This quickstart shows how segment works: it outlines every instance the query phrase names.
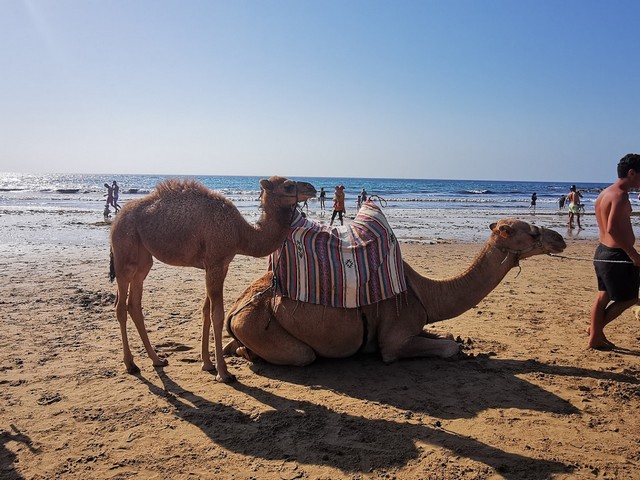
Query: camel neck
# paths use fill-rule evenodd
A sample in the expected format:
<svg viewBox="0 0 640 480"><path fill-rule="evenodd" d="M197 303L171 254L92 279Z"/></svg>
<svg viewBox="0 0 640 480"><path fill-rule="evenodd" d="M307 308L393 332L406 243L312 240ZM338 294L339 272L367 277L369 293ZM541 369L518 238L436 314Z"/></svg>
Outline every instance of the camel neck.
<svg viewBox="0 0 640 480"><path fill-rule="evenodd" d="M444 319L455 317L474 307L492 291L502 280L505 276L518 262L518 258L514 253L503 252L491 244L486 244L469 268L457 276L441 280L435 280L428 287L430 291L428 298L433 299L434 304L425 306L430 310L434 310L432 318Z"/></svg>
<svg viewBox="0 0 640 480"><path fill-rule="evenodd" d="M255 257L263 257L269 255L280 247L288 234L295 206L292 207L265 209L260 218L247 232L238 253Z"/></svg>

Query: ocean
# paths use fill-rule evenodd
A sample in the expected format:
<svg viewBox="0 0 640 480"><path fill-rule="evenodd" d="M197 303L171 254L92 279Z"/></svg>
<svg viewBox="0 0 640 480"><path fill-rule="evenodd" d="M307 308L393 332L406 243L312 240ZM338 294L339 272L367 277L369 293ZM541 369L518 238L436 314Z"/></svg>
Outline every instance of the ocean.
<svg viewBox="0 0 640 480"><path fill-rule="evenodd" d="M487 224L505 217L516 217L555 228L566 229L566 211L559 211L558 198L569 191L571 183L557 182L357 178L321 177L290 177L312 183L319 190L323 186L327 193L327 212L321 212L318 199L310 200L306 207L309 217L327 223L331 212L331 199L335 185L345 185L347 217L355 214L358 193L363 189L378 199L398 238L407 241L481 241L488 236ZM116 180L120 186L120 205L151 192L160 181L169 178L193 178L230 198L250 223L259 217L259 177L239 176L126 175L118 174L50 174L0 173L0 216L1 220L0 245L40 242L108 243L108 225L102 220L106 190L103 184ZM588 219L598 193L609 184L578 183L586 208L584 236L591 236L594 219ZM535 216L529 209L531 195L535 192L538 198Z"/></svg>

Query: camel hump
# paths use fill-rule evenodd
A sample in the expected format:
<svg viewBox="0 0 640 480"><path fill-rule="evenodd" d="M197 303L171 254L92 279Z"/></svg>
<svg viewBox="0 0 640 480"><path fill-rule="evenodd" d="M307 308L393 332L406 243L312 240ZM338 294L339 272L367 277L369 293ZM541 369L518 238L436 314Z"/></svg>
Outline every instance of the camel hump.
<svg viewBox="0 0 640 480"><path fill-rule="evenodd" d="M169 179L158 184L156 188L158 195L162 196L180 194L194 194L212 197L223 197L221 194L217 193L203 185L203 184L196 180L190 179Z"/></svg>

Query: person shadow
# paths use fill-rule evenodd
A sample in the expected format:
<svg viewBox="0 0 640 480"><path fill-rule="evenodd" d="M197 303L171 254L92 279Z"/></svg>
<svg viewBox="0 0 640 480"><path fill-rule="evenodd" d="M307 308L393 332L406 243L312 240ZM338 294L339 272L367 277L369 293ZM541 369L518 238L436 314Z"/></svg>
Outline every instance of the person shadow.
<svg viewBox="0 0 640 480"><path fill-rule="evenodd" d="M6 445L9 442L17 442L26 445L32 453L38 453L39 449L33 447L31 439L20 431L14 424L10 425L11 431L4 431L0 432L0 477L4 479L19 480L24 478L15 470L16 454L7 448Z"/></svg>
<svg viewBox="0 0 640 480"><path fill-rule="evenodd" d="M282 367L266 364L252 364L254 372L266 378L333 392L368 402L375 402L406 410L402 419L368 418L338 411L306 400L291 399L263 389L236 382L229 387L269 407L265 412L248 413L221 402L213 402L181 387L161 368L156 369L162 388L137 374L151 392L166 399L179 417L195 425L216 444L235 453L261 459L291 461L303 464L334 467L348 474L366 473L378 469L401 467L421 458L421 442L450 450L454 455L466 457L491 467L506 479L548 478L557 473L571 473L573 466L558 460L548 460L512 453L444 428L439 421L429 424L411 421L415 412L424 412L441 419L473 418L486 409L507 408L542 411L562 415L580 414L580 410L561 398L517 376L522 374L563 375L637 383L637 379L621 374L545 364L532 360L514 360L480 359L461 362L433 361L405 361L385 366L371 356L364 355L340 360L322 360L303 368Z"/></svg>

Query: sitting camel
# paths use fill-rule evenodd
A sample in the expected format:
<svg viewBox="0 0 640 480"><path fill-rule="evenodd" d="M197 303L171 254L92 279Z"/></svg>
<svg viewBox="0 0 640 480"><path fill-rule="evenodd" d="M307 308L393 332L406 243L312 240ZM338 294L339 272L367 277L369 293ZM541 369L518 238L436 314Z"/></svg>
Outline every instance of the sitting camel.
<svg viewBox="0 0 640 480"><path fill-rule="evenodd" d="M222 330L224 318L223 287L229 264L236 254L258 257L266 256L278 248L286 237L297 203L315 197L316 189L310 184L275 176L260 181L262 214L255 226L249 224L230 200L192 180L169 180L159 184L156 190L143 198L127 203L120 211L111 227L111 253L110 278L117 280L116 314L120 325L124 354L124 363L129 373L139 372L129 347L126 326L128 312L134 322L148 355L155 366L164 366L168 361L159 357L152 347L145 327L142 306L143 283L153 263L153 257L171 266L188 266L204 269L206 277L206 296L203 308L203 321L201 353L204 371L217 369L217 379L224 382L232 381L235 377L228 373L222 352ZM211 321L214 329L215 368L211 361L209 351L209 337Z"/></svg>
<svg viewBox="0 0 640 480"><path fill-rule="evenodd" d="M404 268L408 286L407 291L377 303L357 308L339 308L297 301L277 295L275 299L272 284L273 272L267 272L247 289L234 304L226 319L228 330L234 338L224 349L225 354L237 354L253 361L257 356L273 364L303 366L310 364L318 357L343 358L361 351L371 352L379 350L385 362L414 357L451 357L459 354L460 346L450 338L445 338L426 332L426 324L456 317L476 305L498 285L510 269L518 265L520 260L539 254L562 252L566 246L562 236L555 231L531 225L517 219L505 219L491 225L491 236L471 266L456 277L442 280L434 280L421 276L404 261Z"/></svg>

